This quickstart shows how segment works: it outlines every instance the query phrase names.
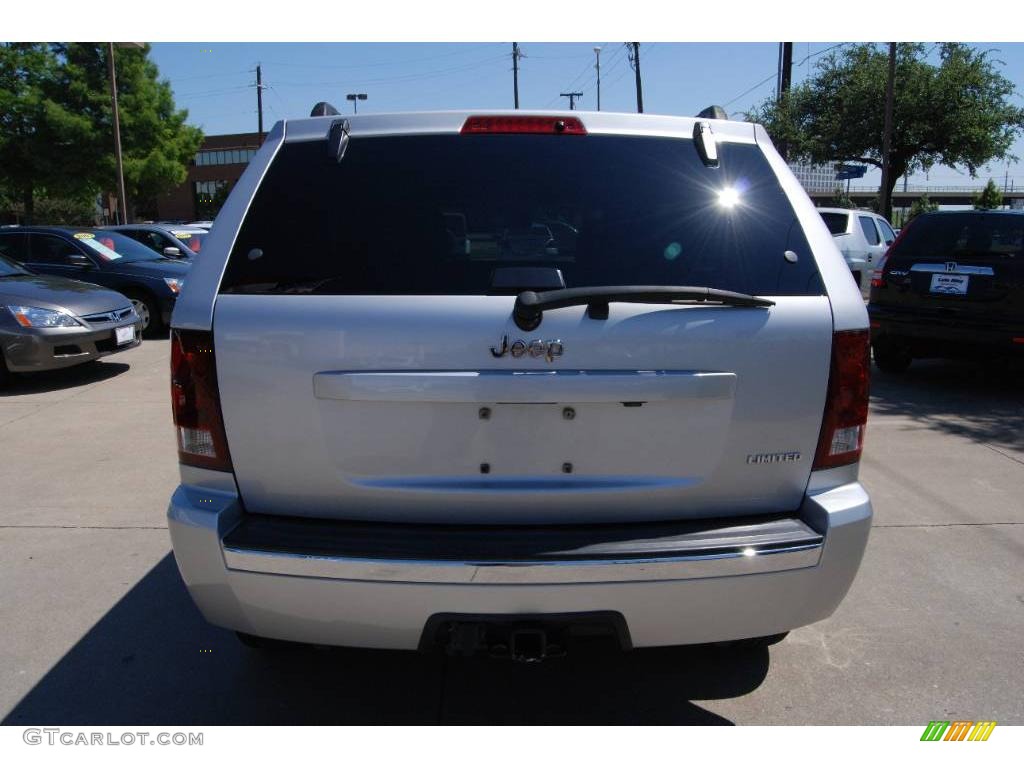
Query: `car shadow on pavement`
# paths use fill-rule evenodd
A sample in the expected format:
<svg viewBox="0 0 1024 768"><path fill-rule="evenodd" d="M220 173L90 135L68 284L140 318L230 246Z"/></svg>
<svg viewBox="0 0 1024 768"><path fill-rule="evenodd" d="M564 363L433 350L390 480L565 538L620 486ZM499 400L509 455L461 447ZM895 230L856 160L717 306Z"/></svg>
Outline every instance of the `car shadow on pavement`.
<svg viewBox="0 0 1024 768"><path fill-rule="evenodd" d="M232 633L206 624L192 603L180 579L172 554L168 554L68 651L7 715L2 725L57 724L88 726L112 725L458 723L614 723L731 724L692 702L740 696L757 688L767 676L769 651L698 647L622 652L613 648L591 648L536 665L486 659L454 659L439 654L302 647L271 655L242 647Z"/></svg>
<svg viewBox="0 0 1024 768"><path fill-rule="evenodd" d="M129 370L130 366L126 363L98 360L68 368L27 374L11 374L5 386L0 387L0 398L21 395L45 393L94 384L115 377Z"/></svg>
<svg viewBox="0 0 1024 768"><path fill-rule="evenodd" d="M886 374L873 367L871 374L871 408L873 413L889 416L906 416L925 427L964 437L977 442L1010 449L1024 449L1024 365L982 363L969 361L922 360L914 362L908 371L898 374Z"/></svg>

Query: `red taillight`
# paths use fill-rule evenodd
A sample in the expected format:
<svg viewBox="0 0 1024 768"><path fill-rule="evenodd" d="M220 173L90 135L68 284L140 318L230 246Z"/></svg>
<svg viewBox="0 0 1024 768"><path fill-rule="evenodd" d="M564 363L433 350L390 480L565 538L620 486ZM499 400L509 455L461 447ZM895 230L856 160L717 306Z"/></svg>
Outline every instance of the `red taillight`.
<svg viewBox="0 0 1024 768"><path fill-rule="evenodd" d="M868 330L836 332L833 337L832 354L826 404L813 470L827 469L860 461L868 412L870 353L869 342L870 334Z"/></svg>
<svg viewBox="0 0 1024 768"><path fill-rule="evenodd" d="M171 390L173 418L177 436L180 463L221 471L232 471L232 466L228 450L219 398L212 332L175 330L172 334L171 361Z"/></svg>
<svg viewBox="0 0 1024 768"><path fill-rule="evenodd" d="M586 130L579 118L551 116L470 116L465 122L461 130L461 134L529 134L586 135Z"/></svg>
<svg viewBox="0 0 1024 768"><path fill-rule="evenodd" d="M876 288L885 286L884 271L885 265L889 256L905 235L910 226L909 222L903 226L896 238L880 259L872 273L871 286Z"/></svg>

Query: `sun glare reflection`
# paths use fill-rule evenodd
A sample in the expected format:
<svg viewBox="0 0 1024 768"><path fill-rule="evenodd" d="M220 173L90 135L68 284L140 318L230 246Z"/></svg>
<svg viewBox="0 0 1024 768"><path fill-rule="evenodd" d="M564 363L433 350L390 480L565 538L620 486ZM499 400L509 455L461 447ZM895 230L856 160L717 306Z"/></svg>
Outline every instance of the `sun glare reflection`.
<svg viewBox="0 0 1024 768"><path fill-rule="evenodd" d="M740 193L735 187L726 187L718 191L718 201L720 206L727 208L735 208L740 202Z"/></svg>

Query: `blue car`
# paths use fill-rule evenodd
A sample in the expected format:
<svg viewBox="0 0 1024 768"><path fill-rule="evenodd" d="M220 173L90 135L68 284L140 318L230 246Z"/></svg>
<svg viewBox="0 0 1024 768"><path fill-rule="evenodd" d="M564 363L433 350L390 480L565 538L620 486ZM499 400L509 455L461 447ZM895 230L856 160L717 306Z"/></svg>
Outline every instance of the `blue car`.
<svg viewBox="0 0 1024 768"><path fill-rule="evenodd" d="M49 226L23 226L0 229L0 253L27 266L34 273L54 275L100 285L122 293L131 301L141 321L143 331L155 336L166 330L177 298L184 285L190 266L189 262L165 257L121 233L102 229Z"/></svg>

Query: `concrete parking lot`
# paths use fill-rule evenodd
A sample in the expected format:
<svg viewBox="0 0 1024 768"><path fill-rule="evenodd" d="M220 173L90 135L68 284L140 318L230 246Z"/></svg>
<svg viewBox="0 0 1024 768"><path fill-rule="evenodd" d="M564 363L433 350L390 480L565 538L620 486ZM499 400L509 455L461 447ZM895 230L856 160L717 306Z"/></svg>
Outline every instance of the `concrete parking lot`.
<svg viewBox="0 0 1024 768"><path fill-rule="evenodd" d="M704 647L623 652L598 647L539 665L358 650L310 649L269 658L241 647L231 633L207 625L190 602L174 565L164 519L165 505L178 477L168 394L168 341L146 341L141 347L101 363L20 381L0 395L0 632L0 716L4 724L391 723L467 723L925 724L934 719L962 719L1024 724L1024 376L1020 370L942 362L917 363L906 376L875 375L862 479L872 494L876 515L865 563L848 597L831 619L794 632L767 652Z"/></svg>

